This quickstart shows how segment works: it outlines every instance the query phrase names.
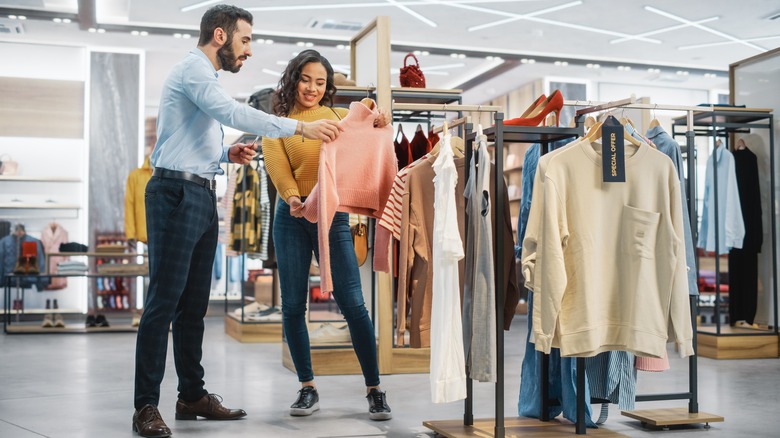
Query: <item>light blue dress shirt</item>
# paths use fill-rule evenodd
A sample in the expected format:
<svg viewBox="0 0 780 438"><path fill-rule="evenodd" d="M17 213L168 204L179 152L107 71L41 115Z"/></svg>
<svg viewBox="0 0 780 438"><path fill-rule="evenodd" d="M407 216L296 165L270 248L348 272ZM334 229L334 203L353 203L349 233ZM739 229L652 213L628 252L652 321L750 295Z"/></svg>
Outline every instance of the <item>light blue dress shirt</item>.
<svg viewBox="0 0 780 438"><path fill-rule="evenodd" d="M745 230L737 184L734 158L731 152L721 146L708 158L705 176L705 191L697 246L711 252L716 250L715 233L715 205L714 198L716 194L713 186L717 186L718 205L717 214L718 240L717 247L718 254L727 254L731 248L741 249L745 234ZM717 154L718 181L714 181L713 159Z"/></svg>
<svg viewBox="0 0 780 438"><path fill-rule="evenodd" d="M152 166L166 169L189 172L210 179L224 171L218 165L222 162L228 162L227 152L230 146L223 145L224 135L222 124L245 132L275 138L292 136L296 129L297 121L264 113L233 99L217 81L218 74L208 57L196 47L180 62L173 69L165 81L161 97L159 115L157 122L157 142L151 157Z"/></svg>

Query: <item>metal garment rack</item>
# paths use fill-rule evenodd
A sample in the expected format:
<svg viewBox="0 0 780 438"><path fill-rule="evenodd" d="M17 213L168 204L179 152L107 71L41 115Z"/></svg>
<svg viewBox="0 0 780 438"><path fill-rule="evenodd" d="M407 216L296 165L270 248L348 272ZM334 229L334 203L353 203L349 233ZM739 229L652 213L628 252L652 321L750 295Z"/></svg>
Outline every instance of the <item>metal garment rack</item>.
<svg viewBox="0 0 780 438"><path fill-rule="evenodd" d="M736 133L748 133L750 129L767 129L769 134L770 188L770 214L771 226L772 266L776 266L777 258L777 249L775 244L776 212L771 206L775 206L775 159L774 155L773 114L767 111L753 111L746 109L723 107L714 107L710 111L693 113L688 115L686 137L702 136L715 138L724 137L724 149L729 147L729 134ZM716 336L766 336L768 332L742 333L721 333L720 303L721 299L720 282L720 254L717 255L720 241L718 209L719 199L717 187L718 183L718 167L713 159L713 178L716 188L713 195L714 207L714 235L716 251L715 262L715 295L716 299L714 310ZM777 281L777 274L776 269L772 269L772 288L774 308L774 320L772 334L778 336ZM688 151L689 181L695 183L696 179L695 154L689 146ZM673 119L672 132L673 136L681 135L676 128L683 126L685 121L681 118ZM692 215L692 225L695 217L696 207L695 203L691 201Z"/></svg>
<svg viewBox="0 0 780 438"><path fill-rule="evenodd" d="M675 412L680 414L680 418L669 424L691 424L723 421L722 417L707 414L699 413L698 400L698 387L697 340L694 333L693 342L694 354L689 357L689 391L679 393L636 395L635 401L689 400L687 411ZM683 111L687 113L684 124L686 128L685 134L687 151L695 151L694 137L694 113L712 113L717 110L711 106L692 106L649 104L636 103L635 96L614 102L601 103L577 110L575 118L578 127L583 122L582 117L586 114L615 108L657 110ZM576 434L586 434L585 415L585 371L584 358L577 358L576 364L577 378L577 417L575 425ZM696 201L696 180L690 175L695 175L695 160L688 159L688 206L690 213L691 228L694 233L697 228ZM547 390L546 386L548 370L546 356L542 363L542 409L540 413L543 420L547 413ZM636 411L631 411L623 415L638 419L644 423L662 424ZM696 327L697 306L698 302L696 296L690 296L690 302L692 327ZM570 105L576 105L580 102L566 102Z"/></svg>

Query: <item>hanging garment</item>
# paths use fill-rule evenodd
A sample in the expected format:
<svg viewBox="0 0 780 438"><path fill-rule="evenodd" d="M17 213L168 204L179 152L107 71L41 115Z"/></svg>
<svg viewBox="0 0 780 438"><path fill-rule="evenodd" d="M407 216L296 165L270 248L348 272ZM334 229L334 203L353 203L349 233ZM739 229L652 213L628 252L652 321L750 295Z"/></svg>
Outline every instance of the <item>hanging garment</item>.
<svg viewBox="0 0 780 438"><path fill-rule="evenodd" d="M430 152L435 145L440 142L440 137L438 134L434 133L434 129L431 129L428 134L427 139L428 137L428 143L429 145L427 151L426 149L426 154Z"/></svg>
<svg viewBox="0 0 780 438"><path fill-rule="evenodd" d="M234 212L233 207L233 202L235 194L237 180L239 176L237 172L231 174L227 179L227 185L225 193L220 201L220 205L225 211L223 228L218 235L218 242L222 244L226 245L226 256L235 256L237 253L232 249L233 239L232 233L233 217Z"/></svg>
<svg viewBox="0 0 780 438"><path fill-rule="evenodd" d="M727 254L730 248L742 248L745 231L737 185L735 167L733 154L722 145L708 158L705 175L705 188L703 206L697 246L710 252L716 251L715 234L715 226L718 228L718 241L717 254ZM713 187L714 180L713 160L716 155L717 169L718 173L717 190L718 201L717 218L717 226L715 215L715 191Z"/></svg>
<svg viewBox="0 0 780 438"><path fill-rule="evenodd" d="M270 214L271 202L268 196L268 177L263 161L259 161L257 169L259 184L258 202L259 214L259 220L257 224L257 233L259 241L258 246L258 257L262 260L268 260L268 251L269 241L272 240L270 233Z"/></svg>
<svg viewBox="0 0 780 438"><path fill-rule="evenodd" d="M647 136L655 145L659 151L670 157L678 173L680 184L683 219L683 223L685 250L685 256L687 269L689 290L689 295L699 295L696 276L696 263L695 259L696 255L692 234L690 217L683 165L682 153L679 145L660 125L647 130Z"/></svg>
<svg viewBox="0 0 780 438"><path fill-rule="evenodd" d="M469 165L469 175L464 194L467 200L466 210L468 227L466 249L467 259L466 263L463 302L463 329L464 349L468 358L469 374L472 379L482 382L496 382L496 296L494 276L493 241L492 223L493 218L490 194L490 157L487 151L487 137L480 134L475 141L477 145Z"/></svg>
<svg viewBox="0 0 780 438"><path fill-rule="evenodd" d="M389 253L387 249L392 237L397 241L400 241L401 237L403 195L406 189L407 179L408 174L415 166L428 157L427 153L422 158L411 163L407 166L399 170L394 180L390 195L377 225L375 233L374 262L374 270L378 272L390 272Z"/></svg>
<svg viewBox="0 0 780 438"><path fill-rule="evenodd" d="M126 181L124 222L126 239L146 243L147 242L145 199L145 189L147 184L151 178L153 170L150 163L150 157L147 155L141 167L133 170L129 174Z"/></svg>
<svg viewBox="0 0 780 438"><path fill-rule="evenodd" d="M548 396L550 400L557 400L557 403L550 403L548 409L548 418L554 418L562 413L566 419L576 423L576 360L572 358L562 358L559 349L553 348L549 355L548 378ZM521 369L521 377L518 404L518 415L534 418L540 418L540 399L541 395L539 354L535 349L531 339L533 332L533 293L529 289L528 298L527 333L524 354ZM522 243L525 236L528 218L533 199L534 181L540 159L541 145L537 143L530 146L525 155L522 173L522 197L518 228L518 242ZM591 404L585 404L585 411L586 426L592 428L597 426L591 421ZM568 143L568 141L560 141L550 144L550 150L554 151ZM585 385L585 399L590 400L589 386ZM548 152L547 156L552 157L553 152Z"/></svg>
<svg viewBox="0 0 780 438"><path fill-rule="evenodd" d="M374 127L374 121L379 113L374 101L367 103L353 102L347 115L340 124L343 131L335 141L323 143L320 148L320 159L317 183L306 200L302 209L303 216L308 220L318 224L321 288L322 292L332 292L329 241L329 231L332 220L336 212L356 213L379 219L390 194L394 178L398 171L391 141L392 127L388 125L381 127ZM366 146L370 145L371 149L367 151Z"/></svg>
<svg viewBox="0 0 780 438"><path fill-rule="evenodd" d="M9 235L10 235L11 231L11 222L10 222L6 220L0 220L0 239Z"/></svg>
<svg viewBox="0 0 780 438"><path fill-rule="evenodd" d="M59 223L53 222L43 228L41 235L41 240L45 253L55 253L59 252L60 245L68 242L68 232ZM52 277L50 283L46 288L48 290L57 290L67 287L67 278L61 277ZM53 274L58 273L58 263L71 259L66 256L50 256L49 261L49 273Z"/></svg>
<svg viewBox="0 0 780 438"><path fill-rule="evenodd" d="M526 283L534 292L533 324L535 349L547 353L553 347L559 347L563 356L591 357L603 351L618 350L662 358L667 340L676 342L682 358L693 354L692 333L684 253L679 179L668 157L644 144L626 156L626 183L602 183L601 156L588 141L576 141L571 146L541 158L534 184L534 197L523 247L522 260ZM542 163L550 156L548 168L542 173ZM626 296L626 291L644 291Z"/></svg>
<svg viewBox="0 0 780 438"><path fill-rule="evenodd" d="M466 380L460 305L460 286L459 261L464 257L463 246L459 233L458 220L459 212L456 199L457 174L453 152L449 144L449 135L445 135L444 144L433 166L435 174L433 181L435 194L432 249L433 279L433 293L431 323L430 376L432 400L436 404L466 399Z"/></svg>
<svg viewBox="0 0 780 438"><path fill-rule="evenodd" d="M5 285L5 275L12 273L16 264L19 254L22 242L32 242L36 243L37 251L37 264L40 272L45 272L45 253L41 241L26 233L21 239L14 234L12 234L0 239L0 284ZM13 286L17 285L22 288L32 288L34 285L38 291L44 291L49 283L50 277L37 276L23 276L18 279L18 283L14 282Z"/></svg>
<svg viewBox="0 0 780 438"><path fill-rule="evenodd" d="M409 147L411 155L411 163L423 157L427 153L431 150L431 145L428 139L425 135L425 133L422 129L421 125L418 125L417 129L414 136L411 141Z"/></svg>
<svg viewBox="0 0 780 438"><path fill-rule="evenodd" d="M259 253L260 242L257 230L262 219L259 203L260 182L258 173L253 167L246 165L237 170L236 190L233 198L232 231L232 238L231 249L241 253Z"/></svg>
<svg viewBox="0 0 780 438"><path fill-rule="evenodd" d="M394 152L397 162L397 168L401 169L405 167L414 160L412 160L411 150L410 147L410 143L403 132L402 125L398 124L399 128L394 140ZM399 141L398 137L398 133L401 137Z"/></svg>
<svg viewBox="0 0 780 438"><path fill-rule="evenodd" d="M621 410L633 410L635 406L637 373L634 366L635 356L629 352L621 351L609 351L585 359L587 379L591 397L608 400L614 404L618 404Z"/></svg>
<svg viewBox="0 0 780 438"><path fill-rule="evenodd" d="M751 325L754 323L757 307L758 283L758 253L760 253L763 241L762 211L757 158L755 154L747 148L734 151L735 170L742 215L745 226L745 235L741 249L732 248L729 253L728 263L729 273L729 308L730 324L734 325L737 321L744 321Z"/></svg>
<svg viewBox="0 0 780 438"><path fill-rule="evenodd" d="M263 262L263 267L267 269L272 269L276 268L276 264L275 249L273 239L273 223L275 211L275 206L278 195L275 186L271 182L268 174L268 170L265 166L265 162L263 160L263 173L260 178L266 178L265 185L265 194L261 194L260 203L261 201L261 212L263 212L263 222L261 238L262 245L260 257ZM267 216L264 215L267 210ZM267 203L267 208L264 204Z"/></svg>
<svg viewBox="0 0 780 438"><path fill-rule="evenodd" d="M435 195L433 181L435 176L433 165L436 157L430 155L407 173L406 190L402 197L402 209L399 263L396 322L396 346L403 346L407 329L409 333L409 345L413 348L430 347L431 313L433 265L434 261L432 251ZM465 158L454 158L457 175L456 193L463 193L465 183L464 172ZM465 222L458 216L458 230L461 241L465 239ZM458 211L465 211L465 198L457 195L456 199ZM459 262L459 279L465 279L465 261Z"/></svg>

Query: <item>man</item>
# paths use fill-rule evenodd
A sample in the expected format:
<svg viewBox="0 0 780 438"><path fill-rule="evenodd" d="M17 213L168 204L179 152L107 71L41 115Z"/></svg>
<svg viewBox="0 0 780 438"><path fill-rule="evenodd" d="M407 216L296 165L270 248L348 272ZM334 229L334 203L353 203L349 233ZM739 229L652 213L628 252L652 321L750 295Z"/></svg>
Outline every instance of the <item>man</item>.
<svg viewBox="0 0 780 438"><path fill-rule="evenodd" d="M224 408L220 397L205 390L201 363L204 320L209 300L211 274L218 232L214 175L221 174L220 162L248 163L255 154L257 145L240 144L229 147L222 146L222 124L267 137L284 137L294 135L327 141L337 138L340 129L337 123L326 120L303 123L266 114L233 100L217 81L217 70L237 73L251 54L252 15L243 9L227 5L218 5L209 9L201 19L199 44L169 74L162 91L157 128L158 138L151 160L154 170L145 195L150 266L150 280L147 299L137 335L133 430L143 437L166 437L172 435L157 409L165 367L169 328L172 321L173 350L178 381L177 420L194 420L198 417L214 420L232 420L246 416L244 410Z"/></svg>

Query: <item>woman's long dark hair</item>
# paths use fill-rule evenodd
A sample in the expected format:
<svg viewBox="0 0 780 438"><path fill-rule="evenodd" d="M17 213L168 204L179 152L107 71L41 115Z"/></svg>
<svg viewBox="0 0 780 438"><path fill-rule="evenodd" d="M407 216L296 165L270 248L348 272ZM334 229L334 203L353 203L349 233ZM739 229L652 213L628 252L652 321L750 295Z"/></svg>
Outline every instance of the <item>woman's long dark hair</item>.
<svg viewBox="0 0 780 438"><path fill-rule="evenodd" d="M273 110L276 115L284 117L289 115L295 105L298 85L303 67L310 62L317 62L322 64L326 70L327 76L325 93L319 103L326 106L332 107L333 103L333 98L336 92L336 88L334 84L334 72L332 67L328 60L318 52L314 50L304 50L289 62L280 80L276 91L273 97Z"/></svg>

